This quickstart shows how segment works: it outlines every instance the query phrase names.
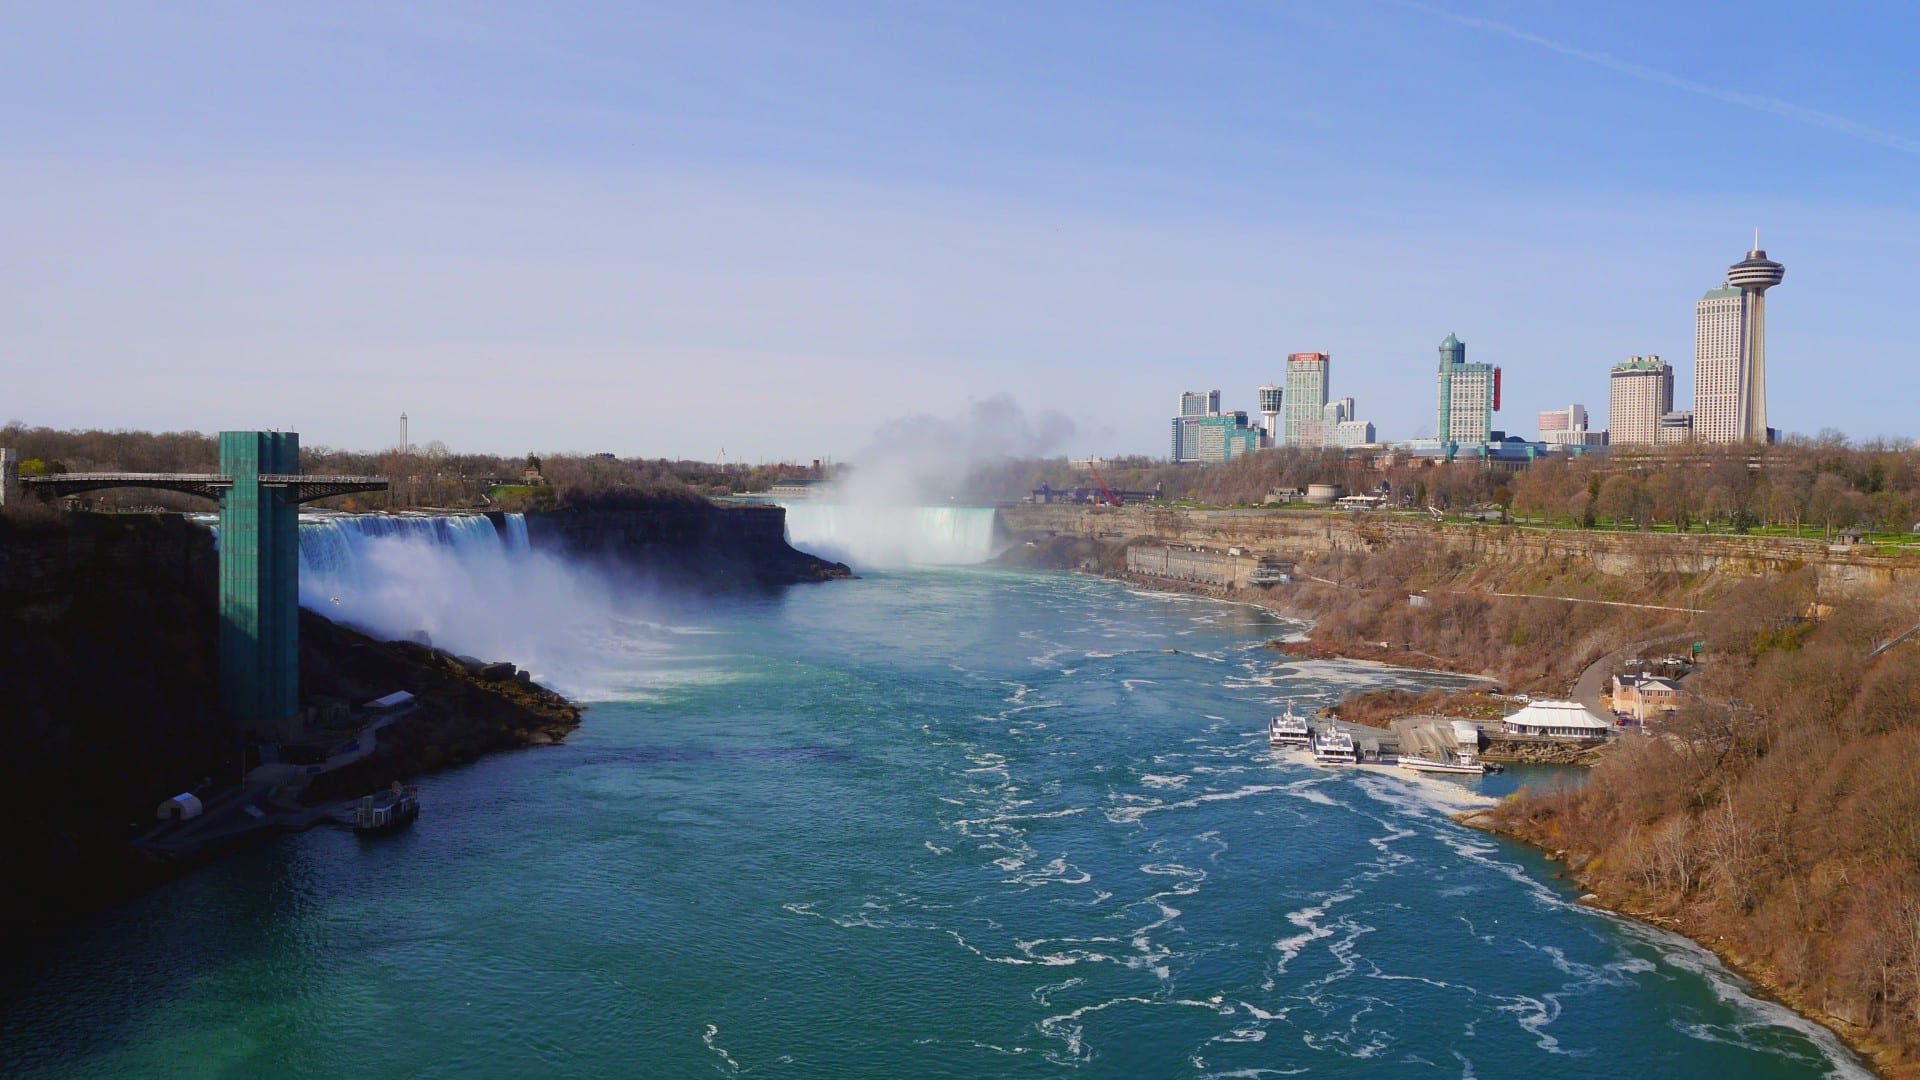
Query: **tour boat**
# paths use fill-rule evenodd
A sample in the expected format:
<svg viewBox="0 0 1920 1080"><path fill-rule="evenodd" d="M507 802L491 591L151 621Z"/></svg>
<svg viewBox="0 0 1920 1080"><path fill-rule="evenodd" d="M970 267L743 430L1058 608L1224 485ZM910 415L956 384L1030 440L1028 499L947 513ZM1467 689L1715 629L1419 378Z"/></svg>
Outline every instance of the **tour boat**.
<svg viewBox="0 0 1920 1080"><path fill-rule="evenodd" d="M1486 773L1486 767L1465 754L1457 760L1441 760L1419 756L1402 754L1397 763L1402 767L1424 772L1453 774L1480 775Z"/></svg>
<svg viewBox="0 0 1920 1080"><path fill-rule="evenodd" d="M353 828L358 832L379 832L399 828L415 820L419 813L418 787L404 787L396 781L388 791L361 798L355 809Z"/></svg>
<svg viewBox="0 0 1920 1080"><path fill-rule="evenodd" d="M1356 764L1358 760L1357 752L1351 736L1342 731L1333 730L1324 732L1315 732L1312 738L1311 745L1314 758L1316 762L1328 764Z"/></svg>
<svg viewBox="0 0 1920 1080"><path fill-rule="evenodd" d="M1274 746L1309 746L1311 741L1311 731L1306 719L1296 714L1290 701L1286 712L1271 719L1268 732L1270 744Z"/></svg>

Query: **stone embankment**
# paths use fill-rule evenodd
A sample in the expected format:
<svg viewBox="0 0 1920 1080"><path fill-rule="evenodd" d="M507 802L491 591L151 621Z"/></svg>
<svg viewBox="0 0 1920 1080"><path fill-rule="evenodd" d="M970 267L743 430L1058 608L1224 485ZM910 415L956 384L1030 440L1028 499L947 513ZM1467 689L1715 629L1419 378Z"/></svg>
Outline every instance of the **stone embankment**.
<svg viewBox="0 0 1920 1080"><path fill-rule="evenodd" d="M1481 755L1482 760L1512 764L1540 765L1590 766L1596 763L1605 752L1605 744L1593 742L1572 742L1538 738L1518 738L1487 731Z"/></svg>

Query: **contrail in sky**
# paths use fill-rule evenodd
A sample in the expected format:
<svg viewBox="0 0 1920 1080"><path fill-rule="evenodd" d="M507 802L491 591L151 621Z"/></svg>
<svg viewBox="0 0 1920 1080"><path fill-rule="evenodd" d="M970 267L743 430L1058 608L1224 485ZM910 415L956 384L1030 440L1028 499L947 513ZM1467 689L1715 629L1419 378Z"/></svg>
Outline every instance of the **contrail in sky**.
<svg viewBox="0 0 1920 1080"><path fill-rule="evenodd" d="M1397 4L1461 26L1488 31L1591 63L1642 80L1839 132L1903 153L1920 154L1920 140L1875 128L1850 119L1769 97L1711 86L1608 54L1574 47L1496 20L1460 14L1413 0L1393 0Z"/></svg>

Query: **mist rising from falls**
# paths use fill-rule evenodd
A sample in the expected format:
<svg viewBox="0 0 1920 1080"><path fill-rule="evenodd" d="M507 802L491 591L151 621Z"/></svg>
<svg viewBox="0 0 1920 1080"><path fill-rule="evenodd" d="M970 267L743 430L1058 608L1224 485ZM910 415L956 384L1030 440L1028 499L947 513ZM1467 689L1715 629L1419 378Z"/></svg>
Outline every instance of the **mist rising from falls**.
<svg viewBox="0 0 1920 1080"><path fill-rule="evenodd" d="M889 505L829 500L799 500L785 503L788 541L795 547L825 558L841 561L858 570L983 563L996 554L995 510L981 507Z"/></svg>
<svg viewBox="0 0 1920 1080"><path fill-rule="evenodd" d="M601 684L613 639L625 636L612 582L591 569L531 548L524 516L507 514L499 531L486 516L471 514L387 514L378 515L303 515L300 527L300 604L382 639L408 639L424 632L434 647L487 660L508 660L576 697Z"/></svg>

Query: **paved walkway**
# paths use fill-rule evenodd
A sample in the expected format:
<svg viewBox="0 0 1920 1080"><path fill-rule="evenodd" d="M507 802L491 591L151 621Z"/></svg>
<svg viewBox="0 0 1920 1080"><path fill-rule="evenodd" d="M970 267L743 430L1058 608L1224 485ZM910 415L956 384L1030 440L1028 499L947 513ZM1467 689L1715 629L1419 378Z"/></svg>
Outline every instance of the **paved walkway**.
<svg viewBox="0 0 1920 1080"><path fill-rule="evenodd" d="M269 829L296 830L308 828L340 811L348 802L335 802L316 807L282 808L274 805L274 793L289 783L329 772L369 757L377 746L377 731L413 712L409 709L379 717L360 730L353 749L334 756L318 767L285 763L269 763L250 770L242 784L208 796L201 815L187 821L164 824L133 843L137 846L159 854L190 855L232 842L249 833Z"/></svg>

